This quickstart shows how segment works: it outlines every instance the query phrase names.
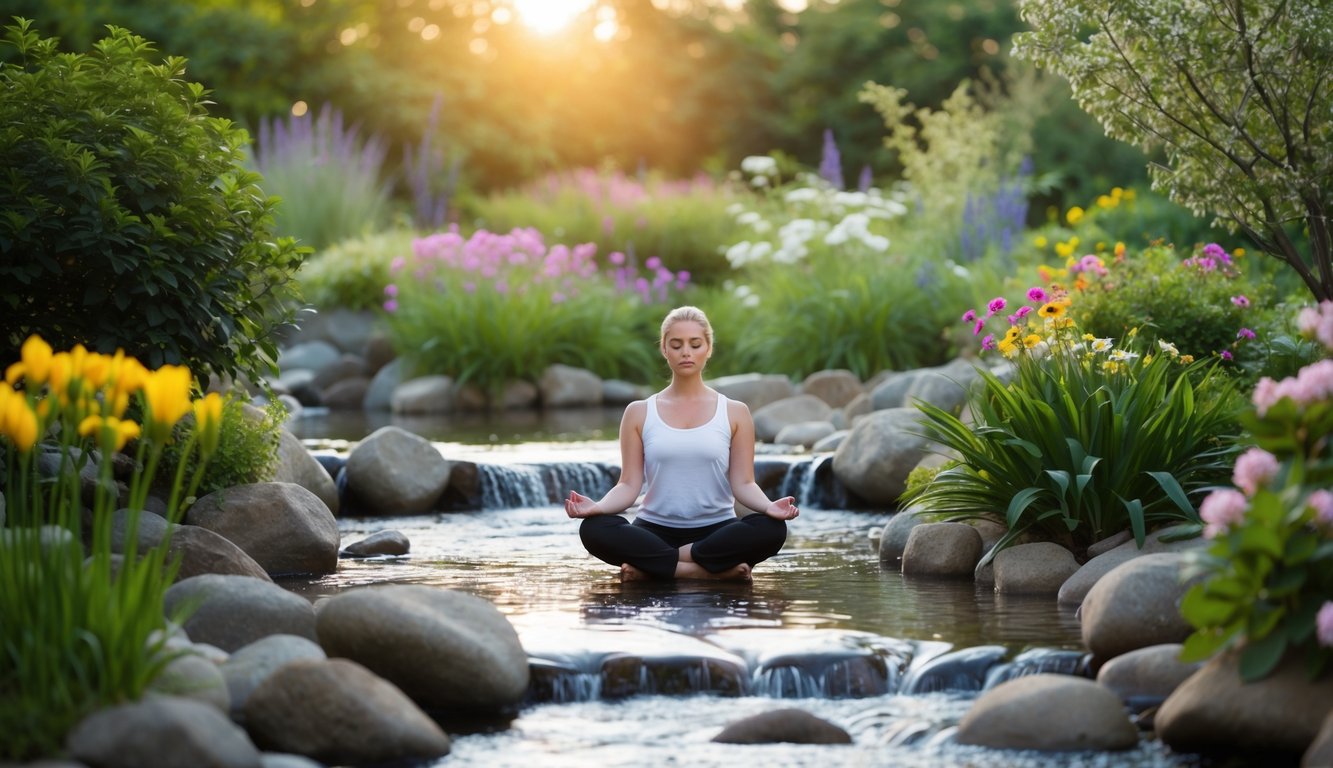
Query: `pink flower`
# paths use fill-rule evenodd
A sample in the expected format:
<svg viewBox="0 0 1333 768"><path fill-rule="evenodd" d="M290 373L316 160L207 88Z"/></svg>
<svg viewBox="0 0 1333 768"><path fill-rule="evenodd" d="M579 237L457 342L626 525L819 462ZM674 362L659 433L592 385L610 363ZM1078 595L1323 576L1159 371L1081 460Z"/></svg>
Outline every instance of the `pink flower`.
<svg viewBox="0 0 1333 768"><path fill-rule="evenodd" d="M1218 243L1208 243L1202 250L1203 256L1212 259L1218 260L1224 263L1230 263L1231 259L1229 254Z"/></svg>
<svg viewBox="0 0 1333 768"><path fill-rule="evenodd" d="M982 341L982 349L986 351L994 351L997 347L993 334L987 334Z"/></svg>
<svg viewBox="0 0 1333 768"><path fill-rule="evenodd" d="M391 299L384 302L383 307L386 312L393 313L397 311L398 307L398 301Z"/></svg>
<svg viewBox="0 0 1333 768"><path fill-rule="evenodd" d="M989 314L992 315L1003 310L1006 306L1006 300L1002 297L996 297L989 302L988 306Z"/></svg>
<svg viewBox="0 0 1333 768"><path fill-rule="evenodd" d="M974 323L977 319L976 311L969 309L962 315L961 322L966 323Z"/></svg>
<svg viewBox="0 0 1333 768"><path fill-rule="evenodd" d="M1277 458L1272 454L1258 447L1251 447L1238 457L1233 468L1233 481L1235 485L1243 490L1247 496L1253 496L1261 486L1265 485L1277 475L1280 468Z"/></svg>
<svg viewBox="0 0 1333 768"><path fill-rule="evenodd" d="M1250 300L1244 295L1231 296L1231 301L1235 306L1243 308L1250 306Z"/></svg>
<svg viewBox="0 0 1333 768"><path fill-rule="evenodd" d="M1333 647L1333 601L1326 601L1321 607L1316 618L1317 637L1319 644L1325 647Z"/></svg>
<svg viewBox="0 0 1333 768"><path fill-rule="evenodd" d="M1248 501L1244 495L1232 488L1215 491L1205 498L1200 507L1200 516L1206 524L1203 533L1204 537L1211 539L1223 534L1232 526L1241 523L1248 508Z"/></svg>
<svg viewBox="0 0 1333 768"><path fill-rule="evenodd" d="M1243 339L1252 340L1256 338L1256 334L1251 329L1242 327L1237 333L1237 339Z"/></svg>
<svg viewBox="0 0 1333 768"><path fill-rule="evenodd" d="M1030 306L1021 306L1016 312L1014 316L1017 320L1021 320L1033 311L1033 308Z"/></svg>
<svg viewBox="0 0 1333 768"><path fill-rule="evenodd" d="M657 270L661 267L662 263L659 257L654 256L649 258L648 258L645 264L646 269L650 270Z"/></svg>
<svg viewBox="0 0 1333 768"><path fill-rule="evenodd" d="M391 283L385 286L384 291L385 295L391 297L397 297L399 290L397 285Z"/></svg>
<svg viewBox="0 0 1333 768"><path fill-rule="evenodd" d="M1029 300L1035 303L1045 303L1048 299L1048 295L1040 286L1028 289L1027 296Z"/></svg>
<svg viewBox="0 0 1333 768"><path fill-rule="evenodd" d="M1327 527L1333 527L1333 493L1325 489L1320 489L1313 492L1307 500L1307 504L1315 513L1316 521L1321 525Z"/></svg>
<svg viewBox="0 0 1333 768"><path fill-rule="evenodd" d="M1222 359L1228 361L1232 361L1234 358L1233 354L1228 350L1223 350L1220 355Z"/></svg>
<svg viewBox="0 0 1333 768"><path fill-rule="evenodd" d="M979 335L981 331L985 328L985 319L978 319L975 324L973 330L974 336Z"/></svg>
<svg viewBox="0 0 1333 768"><path fill-rule="evenodd" d="M619 251L615 251L608 254L608 260L614 265L623 265L625 262L625 254Z"/></svg>

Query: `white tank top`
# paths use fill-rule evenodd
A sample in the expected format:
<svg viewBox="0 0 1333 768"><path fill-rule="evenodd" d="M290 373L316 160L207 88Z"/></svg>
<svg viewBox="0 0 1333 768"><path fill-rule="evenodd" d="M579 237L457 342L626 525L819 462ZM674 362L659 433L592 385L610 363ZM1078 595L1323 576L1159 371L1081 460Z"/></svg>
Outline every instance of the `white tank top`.
<svg viewBox="0 0 1333 768"><path fill-rule="evenodd" d="M648 397L646 417L642 432L643 441L646 491L637 517L652 523L677 527L699 527L735 519L735 502L728 477L730 457L731 429L727 411L727 398L719 393L716 411L710 421L696 428L680 429L667 425L658 414L655 395Z"/></svg>

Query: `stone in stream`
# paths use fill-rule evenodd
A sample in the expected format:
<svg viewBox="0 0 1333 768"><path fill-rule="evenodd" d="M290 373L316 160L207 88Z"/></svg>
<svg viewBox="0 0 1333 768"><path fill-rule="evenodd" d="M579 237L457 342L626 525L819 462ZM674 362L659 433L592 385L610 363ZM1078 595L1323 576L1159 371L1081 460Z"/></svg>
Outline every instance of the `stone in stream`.
<svg viewBox="0 0 1333 768"><path fill-rule="evenodd" d="M743 744L796 743L803 744L852 744L852 738L844 729L803 710L792 708L782 708L746 718L729 724L711 740L718 743Z"/></svg>

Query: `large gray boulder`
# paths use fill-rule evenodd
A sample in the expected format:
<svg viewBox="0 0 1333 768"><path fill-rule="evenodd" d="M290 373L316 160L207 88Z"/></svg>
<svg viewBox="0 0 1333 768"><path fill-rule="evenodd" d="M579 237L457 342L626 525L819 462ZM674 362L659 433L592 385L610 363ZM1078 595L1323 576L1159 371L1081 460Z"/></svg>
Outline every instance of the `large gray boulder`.
<svg viewBox="0 0 1333 768"><path fill-rule="evenodd" d="M798 394L797 387L786 377L781 375L749 373L722 377L709 380L707 384L728 398L744 402L753 412L771 403L791 397Z"/></svg>
<svg viewBox="0 0 1333 768"><path fill-rule="evenodd" d="M881 567L900 571L900 563L912 530L922 524L932 522L931 519L922 514L918 508L908 507L894 514L885 525L881 534L878 553Z"/></svg>
<svg viewBox="0 0 1333 768"><path fill-rule="evenodd" d="M406 535L397 530L381 530L348 545L341 552L342 557L369 557L381 555L406 555L410 550L410 542Z"/></svg>
<svg viewBox="0 0 1333 768"><path fill-rule="evenodd" d="M805 421L786 425L776 435L773 442L780 445L799 446L810 449L835 433L835 429L830 421ZM837 447L833 444L831 449Z"/></svg>
<svg viewBox="0 0 1333 768"><path fill-rule="evenodd" d="M920 411L915 408L893 408L874 412L861 418L835 452L833 466L835 476L846 488L869 504L893 507L906 488L907 477L931 448L932 443L921 436Z"/></svg>
<svg viewBox="0 0 1333 768"><path fill-rule="evenodd" d="M393 396L396 390L403 381L404 371L406 364L402 358L395 358L387 362L374 373L369 382L362 401L362 408L367 411L387 411L391 408Z"/></svg>
<svg viewBox="0 0 1333 768"><path fill-rule="evenodd" d="M1172 643L1141 648L1115 657L1101 666L1097 673L1097 682L1116 693L1126 702L1140 706L1155 706L1165 700L1181 684L1201 668L1202 662L1187 663L1180 660L1182 644Z"/></svg>
<svg viewBox="0 0 1333 768"><path fill-rule="evenodd" d="M599 405L602 401L603 387L600 377L588 370L560 364L552 364L544 370L538 381L541 402L544 407L557 408Z"/></svg>
<svg viewBox="0 0 1333 768"><path fill-rule="evenodd" d="M1181 642L1193 632L1192 626L1180 615L1180 601L1192 582L1183 578L1186 556L1180 553L1155 553L1134 558L1111 571L1090 589L1080 609L1083 642L1096 657L1105 660L1137 649L1160 644Z"/></svg>
<svg viewBox="0 0 1333 768"><path fill-rule="evenodd" d="M901 571L904 575L943 578L971 578L982 555L981 537L974 527L965 524L953 522L939 522L915 526L911 531L902 556Z"/></svg>
<svg viewBox="0 0 1333 768"><path fill-rule="evenodd" d="M924 369L886 373L869 391L872 409L877 411L911 406L911 402L907 398L907 394L917 378L921 376Z"/></svg>
<svg viewBox="0 0 1333 768"><path fill-rule="evenodd" d="M1119 698L1109 690L1085 678L1063 675L1041 673L1017 678L1002 683L982 693L960 722L956 739L961 743L997 749L1017 749L1051 751L1116 750L1130 749L1138 744L1138 731L1130 721Z"/></svg>
<svg viewBox="0 0 1333 768"><path fill-rule="evenodd" d="M451 465L433 444L421 437L396 426L384 426L372 433L352 450L345 466L348 491L368 513L387 515L419 514L430 510L449 482Z"/></svg>
<svg viewBox="0 0 1333 768"><path fill-rule="evenodd" d="M441 757L450 751L450 740L440 727L396 687L349 659L297 660L280 667L254 690L243 709L247 727L258 744L268 749L307 756L332 765L363 765L405 761L423 761Z"/></svg>
<svg viewBox="0 0 1333 768"><path fill-rule="evenodd" d="M266 636L276 634L293 634L312 640L316 639L314 609L309 601L270 582L242 576L213 574L205 574L180 581L168 588L164 597L165 614L170 618L182 605L194 608L182 626L194 642L210 644L229 652L233 651Z"/></svg>
<svg viewBox="0 0 1333 768"><path fill-rule="evenodd" d="M1301 754L1313 743L1329 713L1333 711L1333 681L1326 673L1320 680L1310 681L1303 653L1288 653L1270 675L1258 681L1246 683L1240 679L1239 652L1229 651L1216 656L1176 688L1158 710L1154 722L1160 739L1174 750L1185 752L1211 752L1225 754L1240 752Z"/></svg>
<svg viewBox="0 0 1333 768"><path fill-rule="evenodd" d="M163 517L144 511L138 516L135 540L136 550L140 552L160 544L169 534L168 555L178 559L179 563L175 578L179 580L207 573L242 575L271 581L270 576L257 562L230 540L210 530L192 525L169 524ZM113 513L110 531L110 550L116 554L127 554L129 546L129 528L132 516L130 510L122 509Z"/></svg>
<svg viewBox="0 0 1333 768"><path fill-rule="evenodd" d="M277 670L289 663L300 660L320 660L327 657L323 650L314 640L295 635L276 634L263 637L238 649L221 665L220 670L229 695L232 718L243 718L244 708L254 690Z"/></svg>
<svg viewBox="0 0 1333 768"><path fill-rule="evenodd" d="M1079 569L1079 565L1070 550L1051 542L1034 542L1011 546L999 551L993 559L995 588L997 592L1013 594L1029 594L1056 595L1064 582Z"/></svg>
<svg viewBox="0 0 1333 768"><path fill-rule="evenodd" d="M529 676L528 659L510 622L490 602L466 593L418 585L390 585L349 590L322 602L317 618L319 641L329 655L353 659L401 688L411 698L426 709L480 712L501 712L519 703L526 692Z"/></svg>
<svg viewBox="0 0 1333 768"><path fill-rule="evenodd" d="M340 356L340 351L335 345L323 340L314 340L295 344L280 351L277 361L278 367L284 373L295 370L306 370L315 375L327 367L336 363Z"/></svg>
<svg viewBox="0 0 1333 768"><path fill-rule="evenodd" d="M420 415L448 413L454 409L454 399L455 385L452 377L441 375L428 375L404 381L396 386L390 398L390 409L394 414Z"/></svg>
<svg viewBox="0 0 1333 768"><path fill-rule="evenodd" d="M1088 592L1095 583L1117 566L1141 555L1165 552L1185 552L1205 546L1207 541L1198 536L1182 539L1176 538L1181 532L1180 526L1171 526L1148 533L1141 549L1129 534L1118 543L1110 545L1117 537L1112 537L1089 548L1089 559L1061 586L1057 596L1058 604L1065 606L1080 606Z"/></svg>
<svg viewBox="0 0 1333 768"><path fill-rule="evenodd" d="M67 736L66 747L71 757L88 765L105 768L260 768L260 753L245 732L213 706L181 697L158 696L98 710L78 723Z"/></svg>
<svg viewBox="0 0 1333 768"><path fill-rule="evenodd" d="M905 405L912 405L919 401L935 406L943 410L956 413L960 411L968 399L970 392L980 378L980 375L972 362L962 359L957 359L941 366L919 370L908 386L903 396Z"/></svg>
<svg viewBox="0 0 1333 768"><path fill-rule="evenodd" d="M294 434L284 428L279 430L279 440L276 464L272 481L295 483L304 487L320 498L335 516L339 511L337 490L334 481ZM246 403L243 408L243 413L247 420L257 424L263 422L268 416L267 411Z"/></svg>
<svg viewBox="0 0 1333 768"><path fill-rule="evenodd" d="M215 707L224 714L228 714L231 707L231 698L227 685L217 664L197 653L186 652L171 659L148 686L148 695L163 696L176 696L189 699Z"/></svg>
<svg viewBox="0 0 1333 768"><path fill-rule="evenodd" d="M815 372L806 377L801 386L801 393L818 397L834 409L840 409L860 395L865 394L865 389L857 376L852 371L843 369L834 369Z"/></svg>
<svg viewBox="0 0 1333 768"><path fill-rule="evenodd" d="M810 395L799 395L770 403L756 410L753 415L756 439L762 442L773 443L780 432L787 426L800 423L818 421L828 421L832 414L832 409L820 398Z"/></svg>
<svg viewBox="0 0 1333 768"><path fill-rule="evenodd" d="M271 575L326 574L336 570L340 535L335 518L323 501L310 491L296 483L272 482L236 486L212 493L198 500L187 512L186 522L215 532L230 540L248 554Z"/></svg>

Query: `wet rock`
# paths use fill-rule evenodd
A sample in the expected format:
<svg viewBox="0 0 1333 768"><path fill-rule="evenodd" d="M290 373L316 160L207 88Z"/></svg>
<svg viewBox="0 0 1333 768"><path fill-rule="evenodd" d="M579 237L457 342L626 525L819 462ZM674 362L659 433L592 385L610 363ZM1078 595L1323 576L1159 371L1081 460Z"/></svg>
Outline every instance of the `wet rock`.
<svg viewBox="0 0 1333 768"><path fill-rule="evenodd" d="M390 410L396 414L418 415L448 413L454 409L454 382L451 377L440 375L429 375L404 381L395 388L390 398Z"/></svg>
<svg viewBox="0 0 1333 768"><path fill-rule="evenodd" d="M231 699L227 685L217 665L199 654L187 653L170 660L149 685L149 690L152 694L182 697L212 706L224 714L230 713Z"/></svg>
<svg viewBox="0 0 1333 768"><path fill-rule="evenodd" d="M266 636L276 634L292 634L316 641L314 611L309 601L272 583L244 576L207 574L185 579L171 586L165 593L164 604L166 614L170 616L183 604L196 606L183 625L190 638L197 642L208 643L230 652Z"/></svg>
<svg viewBox="0 0 1333 768"><path fill-rule="evenodd" d="M866 393L858 377L852 371L843 369L822 370L811 374L801 383L801 392L819 398L832 408L840 409L861 395Z"/></svg>
<svg viewBox="0 0 1333 768"><path fill-rule="evenodd" d="M500 712L522 700L529 680L528 659L511 624L489 601L461 592L416 585L391 585L349 590L322 602L317 619L319 641L329 655L353 659L401 688L411 698L427 709Z"/></svg>
<svg viewBox="0 0 1333 768"><path fill-rule="evenodd" d="M1182 644L1172 643L1141 648L1110 659L1098 670L1097 681L1121 697L1131 709L1141 710L1159 705L1182 683L1202 667L1202 663L1186 663L1179 660Z"/></svg>
<svg viewBox="0 0 1333 768"><path fill-rule="evenodd" d="M820 398L810 395L798 395L770 403L754 411L753 416L757 440L770 443L774 442L779 432L787 426L804 422L826 422L832 414L832 409Z"/></svg>
<svg viewBox="0 0 1333 768"><path fill-rule="evenodd" d="M544 370L538 381L540 400L544 407L558 408L599 405L602 400L602 381L597 375L588 370L560 364L552 364Z"/></svg>
<svg viewBox="0 0 1333 768"><path fill-rule="evenodd" d="M928 451L930 443L921 436L920 411L915 408L895 408L876 411L860 419L834 454L834 471L839 481L857 496L872 505L895 506L906 487L907 477Z"/></svg>
<svg viewBox="0 0 1333 768"><path fill-rule="evenodd" d="M829 421L806 421L785 425L777 434L774 440L776 444L801 446L807 448L811 448L821 440L833 434L835 428Z"/></svg>
<svg viewBox="0 0 1333 768"><path fill-rule="evenodd" d="M798 393L797 387L784 375L748 373L708 380L707 384L728 398L744 402L754 412L771 403L794 396Z"/></svg>
<svg viewBox="0 0 1333 768"><path fill-rule="evenodd" d="M327 390L336 383L352 379L363 379L367 378L365 361L357 354L344 352L332 363L321 368L317 373L312 383L316 387L327 394ZM328 404L327 395L324 402Z"/></svg>
<svg viewBox="0 0 1333 768"><path fill-rule="evenodd" d="M375 532L366 538L348 545L343 549L341 555L345 557L367 557L379 555L406 555L410 549L410 542L404 534L395 530L384 530Z"/></svg>
<svg viewBox="0 0 1333 768"><path fill-rule="evenodd" d="M1133 540L1133 534L1127 530L1123 530L1115 534L1106 537L1088 547L1087 552L1087 558L1090 560L1127 542Z"/></svg>
<svg viewBox="0 0 1333 768"><path fill-rule="evenodd" d="M180 556L180 565L176 575L177 581L205 574L222 574L242 576L268 581L272 580L267 571L247 553L228 539L208 529L191 525L178 525L173 528L168 548L169 557Z"/></svg>
<svg viewBox="0 0 1333 768"><path fill-rule="evenodd" d="M803 710L792 708L783 708L759 714L731 723L712 739L713 742L736 744L795 743L804 744L852 744L851 736L842 728Z"/></svg>
<svg viewBox="0 0 1333 768"><path fill-rule="evenodd" d="M1009 652L1002 646L977 646L939 655L926 661L909 671L901 686L901 693L905 695L915 695L940 692L979 691L983 689L991 669L1002 663Z"/></svg>
<svg viewBox="0 0 1333 768"><path fill-rule="evenodd" d="M357 765L437 759L450 751L450 740L440 727L395 686L348 659L296 660L278 669L254 690L244 707L246 726L258 744L270 749L307 756L332 765Z"/></svg>
<svg viewBox="0 0 1333 768"><path fill-rule="evenodd" d="M536 385L530 382L522 380L516 380L506 383L499 396L498 407L503 410L531 409L539 404L541 397L540 391Z"/></svg>
<svg viewBox="0 0 1333 768"><path fill-rule="evenodd" d="M289 663L300 660L320 660L326 658L326 654L318 644L307 638L294 635L276 634L261 638L238 649L221 665L220 670L228 691L233 718L241 718L247 701L256 688L277 670Z"/></svg>
<svg viewBox="0 0 1333 768"><path fill-rule="evenodd" d="M323 764L299 755L280 753L269 752L261 754L261 768L324 768Z"/></svg>
<svg viewBox="0 0 1333 768"><path fill-rule="evenodd" d="M981 537L973 527L960 523L944 522L919 525L912 529L902 556L901 570L904 575L943 578L972 578L982 553Z"/></svg>
<svg viewBox="0 0 1333 768"><path fill-rule="evenodd" d="M142 768L146 766L216 768L260 768L260 754L245 732L212 706L185 698L163 696L150 698L97 711L78 723L68 736L66 748L75 759L100 768Z"/></svg>
<svg viewBox="0 0 1333 768"><path fill-rule="evenodd" d="M1115 750L1130 749L1138 744L1138 732L1125 713L1121 700L1113 692L1087 679L1065 675L1037 674L1013 679L982 693L964 716L957 732L957 742L997 749L1026 749L1048 751Z"/></svg>
<svg viewBox="0 0 1333 768"><path fill-rule="evenodd" d="M1243 683L1240 676L1239 651L1227 651L1216 656L1180 685L1161 706L1155 717L1155 726L1162 741L1177 751L1217 754L1254 753L1283 753L1294 758L1307 750L1316 739L1333 707L1333 679L1326 675L1313 682L1308 677L1304 654L1289 652L1270 675L1256 682Z"/></svg>
<svg viewBox="0 0 1333 768"><path fill-rule="evenodd" d="M398 427L386 426L375 431L352 450L345 468L349 492L356 500L358 507L370 514L388 515L419 514L430 510L449 482L451 465L428 440Z"/></svg>
<svg viewBox="0 0 1333 768"><path fill-rule="evenodd" d="M376 328L377 321L372 312L343 309L335 309L330 311L320 311L304 318L297 336L291 343L322 341L331 344L339 350L346 352L357 352L364 349Z"/></svg>
<svg viewBox="0 0 1333 768"><path fill-rule="evenodd" d="M993 560L995 587L996 591L1013 594L1043 594L1056 595L1064 582L1080 567L1070 550L1051 542L1035 542L1011 546L997 553Z"/></svg>
<svg viewBox="0 0 1333 768"><path fill-rule="evenodd" d="M1145 538L1142 549L1126 531L1120 544L1104 549L1120 536L1113 536L1089 548L1088 554L1090 559L1081 566L1060 589L1056 599L1060 605L1071 606L1081 605L1088 592L1097 581L1119 565L1141 555L1165 552L1183 552L1203 546L1205 542L1199 537L1184 539L1174 539L1181 531L1180 527L1172 526L1149 533Z"/></svg>
<svg viewBox="0 0 1333 768"><path fill-rule="evenodd" d="M612 379L602 381L602 404L610 406L626 405L636 400L643 399L649 394L643 386L620 380Z"/></svg>
<svg viewBox="0 0 1333 768"><path fill-rule="evenodd" d="M372 377L386 366L397 359L397 353L394 349L391 341L385 332L378 330L372 330L360 352L366 363L367 371Z"/></svg>
<svg viewBox="0 0 1333 768"><path fill-rule="evenodd" d="M1099 659L1109 659L1136 649L1168 643L1182 642L1193 630L1181 615L1179 609L1180 600L1193 581L1182 581L1182 570L1187 558L1181 553L1154 553L1134 558L1111 571L1091 588L1081 607L1082 639L1089 650Z"/></svg>
<svg viewBox="0 0 1333 768"><path fill-rule="evenodd" d="M879 551L879 559L881 567L899 571L901 559L912 530L918 525L931 522L930 518L923 515L919 509L909 507L893 515L885 525L880 538Z"/></svg>
<svg viewBox="0 0 1333 768"><path fill-rule="evenodd" d="M620 698L637 695L689 695L705 693L722 696L738 696L744 694L748 671L742 663L721 658L680 655L667 655L650 657L626 654L616 654L604 660L601 667L602 695L608 698Z"/></svg>
<svg viewBox="0 0 1333 768"><path fill-rule="evenodd" d="M302 486L316 495L335 516L339 511L339 498L332 477L309 452L297 437L284 427L279 432L277 463L272 480L276 482L289 482ZM243 410L246 418L258 424L268 417L266 411L247 404Z"/></svg>
<svg viewBox="0 0 1333 768"><path fill-rule="evenodd" d="M1333 766L1333 710L1326 716L1320 730L1311 744L1302 757L1301 768L1324 768L1328 766Z"/></svg>
<svg viewBox="0 0 1333 768"><path fill-rule="evenodd" d="M310 371L314 375L337 362L341 352L331 343L321 340L314 340L289 346L280 351L277 362L279 368L284 374L297 370ZM313 386L313 377L310 382Z"/></svg>
<svg viewBox="0 0 1333 768"><path fill-rule="evenodd" d="M234 543L248 554L271 575L324 574L336 570L340 534L334 517L325 503L312 492L297 484L286 482L269 482L236 486L212 493L198 500L187 512L186 522L216 532ZM327 475L313 458L309 459L320 473Z"/></svg>
<svg viewBox="0 0 1333 768"><path fill-rule="evenodd" d="M349 411L362 410L364 401L370 386L370 379L363 376L347 378L334 382L322 391L322 400L325 406L334 411Z"/></svg>

